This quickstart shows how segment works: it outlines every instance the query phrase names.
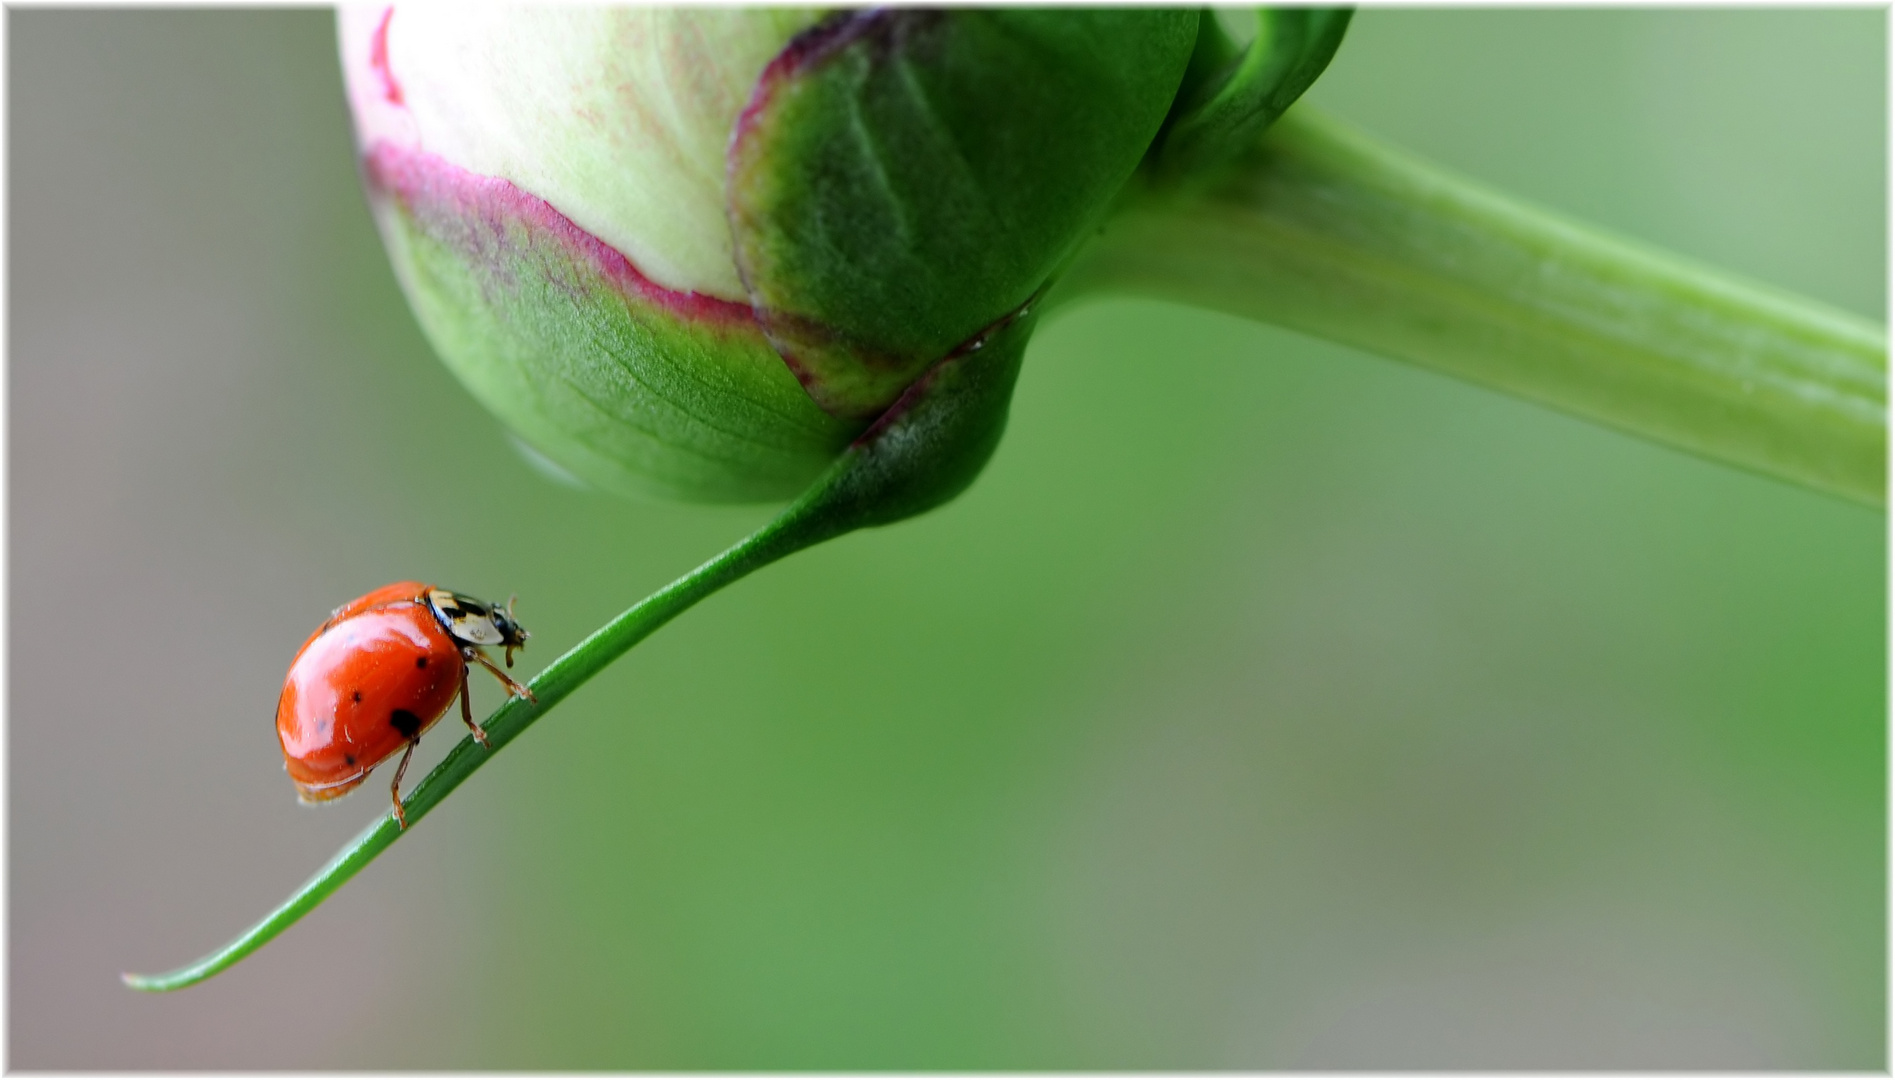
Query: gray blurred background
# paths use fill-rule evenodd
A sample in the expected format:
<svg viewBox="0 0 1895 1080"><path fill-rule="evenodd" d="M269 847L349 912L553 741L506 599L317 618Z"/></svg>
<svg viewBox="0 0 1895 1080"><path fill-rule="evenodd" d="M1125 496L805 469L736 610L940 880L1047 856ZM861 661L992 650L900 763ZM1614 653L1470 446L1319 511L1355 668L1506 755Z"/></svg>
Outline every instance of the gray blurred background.
<svg viewBox="0 0 1895 1080"><path fill-rule="evenodd" d="M804 554L702 605L582 691L311 917L226 975L170 997L132 994L116 974L173 967L224 942L275 904L386 805L373 794L309 811L284 779L269 717L290 654L332 605L407 575L520 603L533 671L611 615L763 521L769 510L643 505L561 487L538 475L429 354L399 296L359 195L326 13L9 11L9 1066L15 1069L1151 1068L1884 1068L1885 515L1688 458L1389 362L1278 331L1150 303L1094 303L1053 321L1030 351L1007 442L974 491L941 513ZM1416 151L1550 206L1880 320L1885 292L1885 15L1882 11L1363 11L1314 101Z"/></svg>

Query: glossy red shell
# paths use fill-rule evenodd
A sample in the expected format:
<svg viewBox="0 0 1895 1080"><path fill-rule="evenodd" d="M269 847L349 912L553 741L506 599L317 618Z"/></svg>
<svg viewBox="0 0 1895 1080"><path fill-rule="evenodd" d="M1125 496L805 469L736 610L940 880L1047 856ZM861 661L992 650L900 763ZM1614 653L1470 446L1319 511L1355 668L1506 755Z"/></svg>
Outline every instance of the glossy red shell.
<svg viewBox="0 0 1895 1080"><path fill-rule="evenodd" d="M462 688L465 666L459 646L445 631L426 600L430 585L403 581L377 590L341 607L305 642L291 665L277 708L277 729L289 774L304 801L321 801L345 794L363 781L371 769L406 748L411 730L417 737L444 714Z"/></svg>

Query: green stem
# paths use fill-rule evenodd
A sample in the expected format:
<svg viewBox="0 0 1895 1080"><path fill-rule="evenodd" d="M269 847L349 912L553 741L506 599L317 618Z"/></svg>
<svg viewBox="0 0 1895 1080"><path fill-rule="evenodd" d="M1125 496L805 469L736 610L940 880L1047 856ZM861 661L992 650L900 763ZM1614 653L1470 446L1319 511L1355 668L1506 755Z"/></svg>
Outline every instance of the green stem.
<svg viewBox="0 0 1895 1080"><path fill-rule="evenodd" d="M510 698L484 724L491 748L484 750L467 737L403 800L410 830L473 773L572 692L674 617L726 586L786 556L838 534L821 514L813 512L817 495L826 485L827 476L804 497L755 533L629 609L556 660L528 684L537 700ZM127 986L144 991L173 991L203 981L242 960L306 914L405 834L391 811L360 834L288 900L231 943L190 965L159 975L122 975Z"/></svg>
<svg viewBox="0 0 1895 1080"><path fill-rule="evenodd" d="M1270 322L1436 369L1715 459L1871 504L1885 505L1886 331L1858 318L1629 243L1521 204L1407 157L1304 107L1290 110L1247 156L1206 183L1146 188L1131 198L1062 284L1066 298L1096 290L1142 293Z"/></svg>

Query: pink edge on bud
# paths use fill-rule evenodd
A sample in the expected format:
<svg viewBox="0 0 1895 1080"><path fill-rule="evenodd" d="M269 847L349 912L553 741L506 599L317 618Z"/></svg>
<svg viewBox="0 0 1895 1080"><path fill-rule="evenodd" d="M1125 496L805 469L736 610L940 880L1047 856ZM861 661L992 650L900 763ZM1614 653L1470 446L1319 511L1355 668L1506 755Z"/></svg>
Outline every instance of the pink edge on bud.
<svg viewBox="0 0 1895 1080"><path fill-rule="evenodd" d="M436 235L465 237L470 245L480 245L483 237L503 235L512 223L524 223L541 234L555 239L580 262L592 268L627 297L668 311L683 319L724 328L739 326L755 329L751 306L696 292L671 290L657 284L640 271L627 256L573 222L547 202L526 192L507 180L472 173L429 153L384 140L372 144L362 158L365 181L371 192L392 196L415 215L445 226ZM469 255L497 253L469 251ZM487 228L469 228L476 223Z"/></svg>
<svg viewBox="0 0 1895 1080"><path fill-rule="evenodd" d="M387 41L389 28L394 12L392 5L384 11L371 38L369 64L380 80L384 99L393 105L404 106L405 102L400 85L392 73L389 62Z"/></svg>
<svg viewBox="0 0 1895 1080"><path fill-rule="evenodd" d="M740 114L734 128L731 142L733 147L752 131L759 116L783 82L865 34L887 13L883 9L854 12L837 12L794 36L763 70L748 102Z"/></svg>

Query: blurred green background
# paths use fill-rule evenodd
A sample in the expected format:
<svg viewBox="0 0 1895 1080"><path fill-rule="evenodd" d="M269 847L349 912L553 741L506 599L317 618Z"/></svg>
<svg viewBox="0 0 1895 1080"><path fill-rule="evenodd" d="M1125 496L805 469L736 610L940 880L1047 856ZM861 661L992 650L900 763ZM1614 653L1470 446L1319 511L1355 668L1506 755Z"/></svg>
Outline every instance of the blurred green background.
<svg viewBox="0 0 1895 1080"><path fill-rule="evenodd" d="M1095 303L1062 313L1033 343L1005 445L976 488L945 511L799 555L694 610L564 705L323 909L207 986L160 998L131 994L115 975L189 961L253 922L385 806L374 793L309 811L283 777L269 717L290 654L332 605L400 576L521 602L531 672L622 608L760 523L769 511L632 503L559 486L538 473L432 358L396 290L358 191L328 16L319 12L9 11L9 1064L14 1069L1164 1068L1885 1068L1885 515L1685 457L1393 363L1270 329L1152 303ZM1561 210L1881 320L1885 315L1885 12L1364 10L1313 101L1440 162Z"/></svg>

